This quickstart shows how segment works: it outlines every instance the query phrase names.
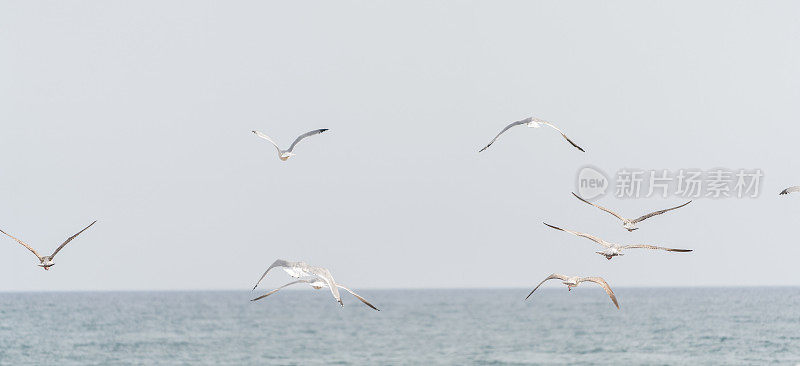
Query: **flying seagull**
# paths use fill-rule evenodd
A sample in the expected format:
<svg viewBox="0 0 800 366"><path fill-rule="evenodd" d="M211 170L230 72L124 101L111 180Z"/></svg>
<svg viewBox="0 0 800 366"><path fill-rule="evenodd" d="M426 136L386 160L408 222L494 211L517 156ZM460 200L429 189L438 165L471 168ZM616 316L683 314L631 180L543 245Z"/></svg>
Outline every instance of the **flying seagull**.
<svg viewBox="0 0 800 366"><path fill-rule="evenodd" d="M779 193L781 195L785 195L790 193L799 192L800 192L800 186L795 186L786 189Z"/></svg>
<svg viewBox="0 0 800 366"><path fill-rule="evenodd" d="M544 125L551 127L556 130L573 146L583 152L585 152L583 148L582 148L576 144L571 140L559 129L551 123L534 117L530 117L525 119L514 122L505 127L496 137L489 142L490 143L478 151L482 152L492 145L501 135L511 128L516 126L525 124L529 127L534 128L538 128Z"/></svg>
<svg viewBox="0 0 800 366"><path fill-rule="evenodd" d="M333 296L342 307L343 305L338 289L341 288L349 292L358 298L367 305L378 310L361 297L349 289L335 282L329 270L321 267L311 266L304 262L294 262L278 259L264 272L254 287L253 290L257 287L271 269L278 267L283 269L286 273L293 277L300 279L283 286L270 292L265 295L255 299L253 301L263 298L270 295L287 286L297 283L307 283L316 289L325 287L329 288Z"/></svg>
<svg viewBox="0 0 800 366"><path fill-rule="evenodd" d="M96 220L85 228L67 239L50 255L46 256L41 256L37 251L27 244L19 239L1 230L0 232L8 236L16 241L32 252L37 257L40 262L39 266L45 270L49 270L49 268L55 264L53 260L57 253L63 248L71 241L79 235L97 222Z"/></svg>
<svg viewBox="0 0 800 366"><path fill-rule="evenodd" d="M282 150L270 137L265 134L255 130L251 131L258 136L267 140L274 145L278 152L279 158L284 161L297 154L293 154L293 150L298 143L305 138L314 135L321 134L329 129L318 129L316 130L310 131L297 137L287 150Z"/></svg>
<svg viewBox="0 0 800 366"><path fill-rule="evenodd" d="M526 300L543 284L547 281L553 279L557 279L561 280L563 284L567 285L569 292L573 287L577 287L582 282L593 282L601 285L611 299L615 306L619 309L618 302L613 292L605 280L600 277L583 277L575 276L569 277L564 275L553 273L545 279L531 291L525 300Z"/></svg>
<svg viewBox="0 0 800 366"><path fill-rule="evenodd" d="M573 192L572 194L578 199L585 203L600 209L620 219L623 223L623 227L630 232L637 230L636 224L649 218L655 216L660 215L669 211L677 209L686 206L693 201L689 201L679 206L663 210L652 212L635 219L629 219L625 218L618 214L608 209L590 202L582 198Z"/></svg>
<svg viewBox="0 0 800 366"><path fill-rule="evenodd" d="M323 288L328 287L328 282L323 280L318 277L314 277L310 278L306 278L297 280L289 283L273 290L264 295L263 295L251 300L252 301L257 301L271 295L288 286L295 284L302 283L306 283L315 289L319 289ZM342 285L337 283L336 287L343 289L347 291L360 300L360 301L376 311L381 311L365 299L348 288Z"/></svg>
<svg viewBox="0 0 800 366"><path fill-rule="evenodd" d="M609 242L594 236L587 234L564 229L544 223L547 226L552 228L570 233L577 236L589 239L605 247L605 249L596 253L604 256L609 260L616 256L620 256L625 255L621 252L625 249L632 249L639 248L659 250L663 250L673 252L689 252L694 251L689 249L675 249L649 245L621 245Z"/></svg>

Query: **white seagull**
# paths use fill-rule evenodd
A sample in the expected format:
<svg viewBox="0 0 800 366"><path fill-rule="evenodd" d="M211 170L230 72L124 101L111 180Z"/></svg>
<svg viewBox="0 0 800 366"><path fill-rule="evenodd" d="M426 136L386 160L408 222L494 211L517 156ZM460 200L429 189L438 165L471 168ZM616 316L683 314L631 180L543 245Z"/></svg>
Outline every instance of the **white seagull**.
<svg viewBox="0 0 800 366"><path fill-rule="evenodd" d="M298 143L305 138L311 136L323 133L329 129L318 129L316 130L310 131L297 137L287 150L282 150L270 137L263 133L255 130L251 131L258 136L267 140L274 145L278 152L279 157L282 161L286 161L291 157L297 155L293 153L293 150Z"/></svg>
<svg viewBox="0 0 800 366"><path fill-rule="evenodd" d="M587 234L564 229L544 223L547 226L552 228L570 233L577 236L589 239L605 247L605 249L596 253L606 257L609 260L616 256L620 256L625 255L621 252L625 249L632 249L639 248L659 250L663 250L673 252L691 252L691 249L677 249L648 245L634 244L636 245L621 245L609 242L594 236Z"/></svg>
<svg viewBox="0 0 800 366"><path fill-rule="evenodd" d="M551 127L559 132L562 136L565 139L573 146L583 152L585 152L583 148L582 148L576 144L570 139L559 129L551 123L534 117L530 117L525 119L514 122L505 127L496 137L489 142L490 143L478 151L482 152L492 145L500 136L512 127L525 124L529 127L534 128L538 128L543 126L547 126Z"/></svg>
<svg viewBox="0 0 800 366"><path fill-rule="evenodd" d="M255 301L268 296L276 292L285 287L299 283L306 283L317 290L325 287L329 288L333 296L342 307L343 305L338 289L341 288L351 293L367 305L376 310L379 310L362 297L340 284L336 283L328 269L320 267L311 266L304 262L294 262L278 259L264 272L254 287L253 290L257 287L271 269L279 267L292 277L299 278L299 280L292 282L271 291L265 295L259 297L250 301Z"/></svg>
<svg viewBox="0 0 800 366"><path fill-rule="evenodd" d="M593 282L598 284L603 287L603 288L609 296L614 304L618 309L620 308L617 300L613 292L605 280L600 277L585 277L573 276L571 277L559 274L553 273L545 279L531 291L525 300L526 300L543 284L547 281L553 279L557 279L561 280L563 284L567 285L569 292L573 287L577 287L582 282Z"/></svg>
<svg viewBox="0 0 800 366"><path fill-rule="evenodd" d="M677 209L686 206L693 201L689 201L679 206L663 210L652 212L635 219L629 219L625 218L618 214L608 209L590 202L582 198L573 192L572 194L578 199L585 203L600 209L620 219L623 223L623 227L630 232L637 230L636 224L649 218L655 216L660 215L669 211Z"/></svg>
<svg viewBox="0 0 800 366"><path fill-rule="evenodd" d="M93 225L97 222L96 220L82 230L67 239L50 255L44 256L39 255L37 251L27 244L19 239L1 230L0 232L8 236L16 241L32 252L37 258L40 262L39 266L46 270L47 270L55 264L53 260L57 253L76 237Z"/></svg>
<svg viewBox="0 0 800 366"><path fill-rule="evenodd" d="M800 192L800 186L793 186L795 187L790 187L786 189L779 193L779 195L785 195L787 194L796 192Z"/></svg>

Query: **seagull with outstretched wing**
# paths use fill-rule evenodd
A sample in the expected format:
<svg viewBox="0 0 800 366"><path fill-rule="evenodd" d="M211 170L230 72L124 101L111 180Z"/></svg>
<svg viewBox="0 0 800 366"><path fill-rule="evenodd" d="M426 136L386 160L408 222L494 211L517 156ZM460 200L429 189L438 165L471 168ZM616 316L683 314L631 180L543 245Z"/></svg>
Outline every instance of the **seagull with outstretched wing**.
<svg viewBox="0 0 800 366"><path fill-rule="evenodd" d="M277 149L279 158L283 161L287 160L291 157L295 155L293 151L296 145L302 140L308 137L319 134L329 130L327 129L317 129L303 134L296 138L294 142L290 146L287 150L282 150L274 140L265 134L261 132L255 130L251 131L258 136L270 142Z"/></svg>
<svg viewBox="0 0 800 366"><path fill-rule="evenodd" d="M638 248L658 250L662 250L672 252L691 252L694 250L688 249L676 249L650 245L622 245L606 241L598 237L591 235L561 228L544 223L547 226L554 229L570 233L577 236L589 239L605 247L605 249L596 253L606 257L609 260L616 256L620 256L625 255L621 252L625 249L634 249Z"/></svg>
<svg viewBox="0 0 800 366"><path fill-rule="evenodd" d="M603 278L599 277L589 277L569 276L553 273L537 285L528 295L525 299L526 300L543 284L549 280L554 279L560 279L564 285L567 285L569 291L583 282L593 282L600 285L606 292L614 304L618 309L620 308L617 300L611 288Z"/></svg>
<svg viewBox="0 0 800 366"><path fill-rule="evenodd" d="M278 259L264 272L253 288L253 291L266 276L271 269L276 268L282 268L286 273L295 278L314 277L326 283L326 287L330 289L333 296L341 306L343 304L338 289L331 274L326 268L311 266L304 262L294 262Z"/></svg>
<svg viewBox="0 0 800 366"><path fill-rule="evenodd" d="M785 195L796 192L800 192L800 186L793 186L795 187L790 187L780 192L779 195Z"/></svg>
<svg viewBox="0 0 800 366"><path fill-rule="evenodd" d="M488 148L504 133L511 128L520 125L525 125L532 128L538 128L544 126L548 126L554 129L560 133L564 139L568 142L573 146L582 152L585 152L584 149L579 146L566 136L561 130L551 123L534 117L530 117L525 119L513 122L507 126L496 135L486 146L482 148L479 152L482 152Z"/></svg>
<svg viewBox="0 0 800 366"><path fill-rule="evenodd" d="M96 220L90 224L82 230L67 239L57 248L55 250L52 254L44 256L40 255L37 251L27 244L19 239L1 230L0 229L0 233L4 234L17 242L22 245L34 254L40 262L39 266L46 270L47 270L54 265L54 257L71 241L86 230L97 222Z"/></svg>
<svg viewBox="0 0 800 366"><path fill-rule="evenodd" d="M597 208L610 214L614 216L623 222L623 227L630 232L637 230L636 224L654 216L660 215L665 213L686 206L693 201L689 201L679 206L674 207L649 213L638 218L634 219L630 219L626 218L615 212L611 210L596 204L590 202L584 199L573 192L572 194L578 199L583 202Z"/></svg>
<svg viewBox="0 0 800 366"><path fill-rule="evenodd" d="M258 280L253 290L259 285L272 268L281 268L289 275L299 279L271 291L266 294L251 300L256 301L273 294L283 288L298 283L306 283L316 289L329 288L333 296L342 307L343 305L338 289L340 288L345 290L353 295L365 304L378 311L378 309L352 290L336 282L328 269L320 267L311 266L304 262L295 262L278 259L271 265L267 269Z"/></svg>

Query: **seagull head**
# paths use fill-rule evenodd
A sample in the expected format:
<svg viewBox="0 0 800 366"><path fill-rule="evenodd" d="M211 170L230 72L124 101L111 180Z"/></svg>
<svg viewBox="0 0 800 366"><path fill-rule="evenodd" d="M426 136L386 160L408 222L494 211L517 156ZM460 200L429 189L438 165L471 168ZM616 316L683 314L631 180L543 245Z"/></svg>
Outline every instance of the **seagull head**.
<svg viewBox="0 0 800 366"><path fill-rule="evenodd" d="M630 232L631 232L638 229L635 224L629 221L627 221L623 223L623 227L629 231Z"/></svg>

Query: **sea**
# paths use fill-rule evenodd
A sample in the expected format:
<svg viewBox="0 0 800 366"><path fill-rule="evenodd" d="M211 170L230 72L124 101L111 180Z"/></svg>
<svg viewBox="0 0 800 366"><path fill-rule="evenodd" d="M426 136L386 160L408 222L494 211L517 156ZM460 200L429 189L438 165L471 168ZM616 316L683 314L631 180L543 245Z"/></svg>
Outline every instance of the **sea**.
<svg viewBox="0 0 800 366"><path fill-rule="evenodd" d="M357 291L382 311L374 311L343 291L344 308L338 305L327 290L285 290L255 303L248 300L263 292L85 292L63 293L0 293L0 365L793 365L800 365L800 288L615 288L621 309L617 310L602 289L583 286L568 292L565 286L540 289L528 301L523 300L531 289L365 290Z"/></svg>

